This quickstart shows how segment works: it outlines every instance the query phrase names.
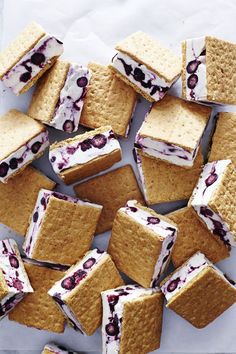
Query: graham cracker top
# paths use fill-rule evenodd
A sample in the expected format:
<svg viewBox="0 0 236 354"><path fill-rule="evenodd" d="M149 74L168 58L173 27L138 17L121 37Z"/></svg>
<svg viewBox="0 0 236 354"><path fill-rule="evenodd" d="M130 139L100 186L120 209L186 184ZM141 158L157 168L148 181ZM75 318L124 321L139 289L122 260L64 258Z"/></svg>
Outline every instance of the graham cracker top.
<svg viewBox="0 0 236 354"><path fill-rule="evenodd" d="M181 58L174 54L171 50L164 47L157 41L144 32L139 31L127 37L116 45L115 49L128 55L133 59L139 63L143 64L150 70L156 73L168 82L172 81L180 75L181 71Z"/></svg>

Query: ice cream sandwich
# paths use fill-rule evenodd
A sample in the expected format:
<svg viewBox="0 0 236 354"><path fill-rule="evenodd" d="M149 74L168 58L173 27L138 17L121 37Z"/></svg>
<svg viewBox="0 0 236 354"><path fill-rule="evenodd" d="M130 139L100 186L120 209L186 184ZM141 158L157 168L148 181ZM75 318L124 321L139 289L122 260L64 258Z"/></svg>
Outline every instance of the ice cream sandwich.
<svg viewBox="0 0 236 354"><path fill-rule="evenodd" d="M30 163L35 159L41 156L46 148L49 146L49 142L48 133L43 124L36 121L24 114L16 110L11 110L0 118L0 182L6 183L9 179L21 171Z"/></svg>
<svg viewBox="0 0 236 354"><path fill-rule="evenodd" d="M56 263L67 265L72 265L86 252L90 249L96 227L102 208L102 206L84 202L78 199L56 192L44 189L41 189L38 196L30 221L23 248L27 257L34 259L38 261Z"/></svg>
<svg viewBox="0 0 236 354"><path fill-rule="evenodd" d="M182 96L188 100L219 103L226 104L236 104L236 91L235 82L236 60L236 44L210 36L205 36L203 37L188 39L182 43L183 66L182 75Z"/></svg>
<svg viewBox="0 0 236 354"><path fill-rule="evenodd" d="M211 112L211 108L203 105L195 104L185 101L180 98L172 96L166 96L162 101L154 104L144 121L136 136L135 142L135 146L143 151L145 155L165 161L183 167L192 167L198 151L203 133L205 129Z"/></svg>
<svg viewBox="0 0 236 354"><path fill-rule="evenodd" d="M55 301L58 305L71 326L76 330L88 335L92 335L100 325L102 320L102 311L101 292L118 286L123 285L123 281L118 272L110 256L105 252L95 249L88 252L85 257L69 269L64 277L55 283L48 293Z"/></svg>
<svg viewBox="0 0 236 354"><path fill-rule="evenodd" d="M31 285L22 261L20 255L16 242L12 239L7 239L0 241L0 320L4 317L29 293L33 293L33 289Z"/></svg>
<svg viewBox="0 0 236 354"><path fill-rule="evenodd" d="M124 273L130 278L139 284L145 287L156 287L161 276L166 269L169 263L173 246L177 236L177 229L176 225L163 215L159 215L154 211L141 205L134 200L127 201L126 206L119 209L113 222L112 233L108 248L108 252L111 256L119 270Z"/></svg>
<svg viewBox="0 0 236 354"><path fill-rule="evenodd" d="M102 330L103 348L102 354L112 354L117 353L121 354L130 353L135 353L144 354L159 348L160 344L162 325L163 301L163 296L158 289L144 288L137 285L128 285L102 292L103 312Z"/></svg>
<svg viewBox="0 0 236 354"><path fill-rule="evenodd" d="M96 174L110 167L121 159L121 148L119 142L112 129L111 126L105 126L74 137L54 144L50 147L49 158L54 172L59 175L66 184L70 184L76 181Z"/></svg>
<svg viewBox="0 0 236 354"><path fill-rule="evenodd" d="M64 346L55 344L53 343L48 343L50 344L46 344L41 354L79 354L79 353L65 348Z"/></svg>
<svg viewBox="0 0 236 354"><path fill-rule="evenodd" d="M174 311L197 328L203 328L213 321L236 302L236 292L235 283L228 278L205 257L202 253L198 252L179 268L163 281L161 289L166 298L167 302L166 306Z"/></svg>
<svg viewBox="0 0 236 354"><path fill-rule="evenodd" d="M172 52L171 50L164 47L158 42L156 40L145 33L139 31L129 36L119 43L115 48L118 52L114 57L110 66L114 71L118 77L133 87L136 91L142 95L148 100L153 102L161 100L172 85L179 77L181 73L181 59Z"/></svg>
<svg viewBox="0 0 236 354"><path fill-rule="evenodd" d="M210 231L221 239L230 250L230 246L236 246L236 232L235 219L236 197L236 185L235 187L236 175L235 168L231 161L232 160L220 160L205 164L198 182L189 201L189 206L192 206L197 215Z"/></svg>
<svg viewBox="0 0 236 354"><path fill-rule="evenodd" d="M71 63L66 61L58 60L55 64L39 81L33 95L28 111L29 116L57 129L70 133L78 130L80 118L90 78L90 73L89 69L76 63Z"/></svg>
<svg viewBox="0 0 236 354"><path fill-rule="evenodd" d="M0 53L0 78L4 85L9 88L17 95L21 94L27 91L53 64L56 60L63 52L63 43L52 35L47 33L41 26L34 22L31 22L9 45L7 48Z"/></svg>

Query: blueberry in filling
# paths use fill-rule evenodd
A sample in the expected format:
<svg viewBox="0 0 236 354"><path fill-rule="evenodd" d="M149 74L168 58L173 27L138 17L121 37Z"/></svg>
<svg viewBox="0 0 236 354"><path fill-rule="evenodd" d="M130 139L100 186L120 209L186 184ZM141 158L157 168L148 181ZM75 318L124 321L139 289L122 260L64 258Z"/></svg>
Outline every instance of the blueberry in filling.
<svg viewBox="0 0 236 354"><path fill-rule="evenodd" d="M130 206L129 209L133 212L137 212L139 210L135 207Z"/></svg>
<svg viewBox="0 0 236 354"><path fill-rule="evenodd" d="M110 336L117 336L119 333L119 328L117 324L115 323L110 323L105 326L106 333Z"/></svg>
<svg viewBox="0 0 236 354"><path fill-rule="evenodd" d="M18 165L18 162L16 158L12 158L9 162L9 166L12 170L17 169Z"/></svg>
<svg viewBox="0 0 236 354"><path fill-rule="evenodd" d="M82 279L86 277L87 273L84 271L79 269L79 270L76 271L73 276L75 280L75 283L78 284Z"/></svg>
<svg viewBox="0 0 236 354"><path fill-rule="evenodd" d="M90 268L95 264L96 260L96 259L92 257L90 258L85 262L84 261L83 268L85 269L89 269Z"/></svg>
<svg viewBox="0 0 236 354"><path fill-rule="evenodd" d="M74 288L76 285L74 277L70 276L72 277L65 278L61 283L61 287L65 289L70 290L74 289Z"/></svg>
<svg viewBox="0 0 236 354"><path fill-rule="evenodd" d="M180 281L180 280L179 276L178 278L172 281L168 284L167 291L169 292L173 292L177 287Z"/></svg>
<svg viewBox="0 0 236 354"><path fill-rule="evenodd" d="M21 73L20 80L20 81L25 83L29 81L31 78L31 73L30 72L26 72L22 74Z"/></svg>
<svg viewBox="0 0 236 354"><path fill-rule="evenodd" d="M77 84L79 87L83 87L87 86L88 82L88 79L85 77L81 77L77 79Z"/></svg>
<svg viewBox="0 0 236 354"><path fill-rule="evenodd" d="M156 224L160 223L160 219L156 217L147 217L148 224Z"/></svg>
<svg viewBox="0 0 236 354"><path fill-rule="evenodd" d="M73 121L67 120L66 120L63 125L63 130L67 132L71 132L69 133L73 132L73 131L75 128Z"/></svg>
<svg viewBox="0 0 236 354"><path fill-rule="evenodd" d="M9 259L10 265L15 268L19 268L19 262L17 258L15 256L11 255L10 254Z"/></svg>
<svg viewBox="0 0 236 354"><path fill-rule="evenodd" d="M7 175L9 168L8 164L4 162L0 164L0 177L5 177Z"/></svg>
<svg viewBox="0 0 236 354"><path fill-rule="evenodd" d="M197 60L193 60L189 62L187 66L187 72L190 74L195 73L197 71L198 67L201 63L201 62Z"/></svg>
<svg viewBox="0 0 236 354"><path fill-rule="evenodd" d="M205 206L201 206L200 209L200 214L201 214L206 217L211 217L213 216L213 212Z"/></svg>
<svg viewBox="0 0 236 354"><path fill-rule="evenodd" d="M36 154L39 150L41 147L42 143L38 141L34 143L31 148L32 153Z"/></svg>
<svg viewBox="0 0 236 354"><path fill-rule="evenodd" d="M88 139L84 140L84 141L80 143L81 150L84 152L92 147L90 140L91 139Z"/></svg>
<svg viewBox="0 0 236 354"><path fill-rule="evenodd" d="M37 211L33 214L33 222L35 222L36 223L38 219L39 215Z"/></svg>
<svg viewBox="0 0 236 354"><path fill-rule="evenodd" d="M31 62L36 65L40 66L45 60L45 58L44 54L36 52L37 53L34 53L31 57Z"/></svg>
<svg viewBox="0 0 236 354"><path fill-rule="evenodd" d="M50 160L52 163L55 162L56 158L54 155Z"/></svg>
<svg viewBox="0 0 236 354"><path fill-rule="evenodd" d="M95 148L99 148L99 149L103 148L106 144L107 142L107 138L102 134L98 134L96 135L91 139L91 143Z"/></svg>
<svg viewBox="0 0 236 354"><path fill-rule="evenodd" d="M117 59L120 60L122 63L123 64L126 75L129 76L132 72L132 66L127 64L126 63L123 59L119 58Z"/></svg>
<svg viewBox="0 0 236 354"><path fill-rule="evenodd" d="M140 68L136 68L135 67L133 76L136 81L143 82L141 81L145 80L145 75Z"/></svg>
<svg viewBox="0 0 236 354"><path fill-rule="evenodd" d="M191 74L193 75L190 75L187 81L187 84L190 89L194 89L196 86L198 82L198 76L195 74Z"/></svg>

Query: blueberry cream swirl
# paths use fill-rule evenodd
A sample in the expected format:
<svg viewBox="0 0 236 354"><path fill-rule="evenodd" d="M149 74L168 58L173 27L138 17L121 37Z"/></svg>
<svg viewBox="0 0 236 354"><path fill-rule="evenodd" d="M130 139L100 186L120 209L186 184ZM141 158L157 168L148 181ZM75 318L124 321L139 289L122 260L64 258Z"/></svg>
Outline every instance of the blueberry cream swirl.
<svg viewBox="0 0 236 354"><path fill-rule="evenodd" d="M46 65L51 64L51 60L59 56L63 53L63 43L50 34L47 34L41 38L31 50L27 53L3 76L2 80L5 86L11 89L14 93L18 95L31 80L35 78Z"/></svg>
<svg viewBox="0 0 236 354"><path fill-rule="evenodd" d="M31 286L27 275L20 257L16 242L12 239L7 239L0 242L0 271L2 274L4 282L7 288L7 294L0 299L0 320L10 312L24 297L28 293L34 292Z"/></svg>
<svg viewBox="0 0 236 354"><path fill-rule="evenodd" d="M122 333L122 325L123 313L124 307L126 303L141 297L149 296L160 290L158 289L145 289L138 285L129 285L125 286L122 286L115 289L108 290L101 293L102 296L103 308L102 337L103 337L103 354L118 354L120 351L120 344Z"/></svg>
<svg viewBox="0 0 236 354"><path fill-rule="evenodd" d="M48 132L45 130L30 140L18 149L4 159L0 161L0 181L4 183L11 175L15 174L17 170L21 169L22 167L26 165L38 156L43 153L43 152L49 145L49 141Z"/></svg>
<svg viewBox="0 0 236 354"><path fill-rule="evenodd" d="M161 251L156 262L151 282L150 287L157 287L158 282L160 277L163 273L170 259L172 249L177 236L177 228L173 225L149 212L142 208L138 207L136 200L131 200L127 202L126 207L119 209L137 222L146 227L150 229L157 234L157 237L161 240L162 244Z"/></svg>
<svg viewBox="0 0 236 354"><path fill-rule="evenodd" d="M197 185L193 192L190 202L192 206L201 219L212 233L220 238L224 242L226 246L230 249L231 246L236 246L236 241L233 234L231 232L229 226L223 219L220 214L216 213L209 205L212 198L215 192L221 183L225 172L228 166L231 162L231 160L219 160L221 161L216 161L206 164L201 174Z"/></svg>
<svg viewBox="0 0 236 354"><path fill-rule="evenodd" d="M107 254L105 251L101 251L97 249L88 252L82 260L75 265L71 267L63 278L55 283L55 285L49 290L48 294L53 298L64 314L67 319L69 323L75 330L80 331L83 335L84 333L83 329L79 321L76 317L72 310L67 303L67 297L69 297L72 290L76 288L90 273Z"/></svg>

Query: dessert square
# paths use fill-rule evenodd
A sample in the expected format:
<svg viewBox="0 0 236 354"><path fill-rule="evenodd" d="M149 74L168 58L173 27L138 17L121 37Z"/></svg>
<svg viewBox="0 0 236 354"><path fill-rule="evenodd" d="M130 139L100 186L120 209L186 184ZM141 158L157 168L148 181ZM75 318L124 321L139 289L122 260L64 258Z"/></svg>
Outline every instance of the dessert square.
<svg viewBox="0 0 236 354"><path fill-rule="evenodd" d="M148 353L160 347L160 343L162 327L163 296L158 289L146 289L136 285L128 285L102 292L103 312L102 330L103 348L103 353L111 354L116 353L124 354L129 353Z"/></svg>
<svg viewBox="0 0 236 354"><path fill-rule="evenodd" d="M143 151L144 154L153 158L157 158L182 167L192 167L200 145L201 139L207 124L211 112L211 108L203 105L198 105L185 101L180 98L172 96L166 96L162 101L154 104L149 112L136 136L135 142L135 146Z"/></svg>
<svg viewBox="0 0 236 354"><path fill-rule="evenodd" d="M9 45L9 46L0 53L0 78L4 85L9 88L17 95L24 93L46 72L63 52L63 43L51 34L45 32L43 28L35 22L30 22L24 29Z"/></svg>
<svg viewBox="0 0 236 354"><path fill-rule="evenodd" d="M206 36L204 37L194 38L186 40L182 44L183 67L182 74L182 96L188 100L229 104L236 104L236 92L234 74L235 76L236 64L235 56L236 54L236 44L210 36Z"/></svg>
<svg viewBox="0 0 236 354"><path fill-rule="evenodd" d="M235 191L236 175L235 168L231 161L232 160L220 160L205 164L198 182L189 201L189 206L192 206L198 217L214 235L218 236L220 240L222 240L229 249L232 246L236 246L236 237L235 214L236 204Z"/></svg>
<svg viewBox="0 0 236 354"><path fill-rule="evenodd" d="M0 183L0 223L4 224L19 234L23 236L26 234L27 229L29 220L37 198L39 191L43 188L52 190L55 186L55 183L40 172L30 166L27 166L23 173L17 175L6 183Z"/></svg>
<svg viewBox="0 0 236 354"><path fill-rule="evenodd" d="M192 256L199 251L206 255L206 256L212 263L216 263L226 258L230 255L229 249L222 240L218 237L211 233L206 226L200 221L198 217L194 211L192 207L186 207L165 215L176 224L178 228L178 235L174 245L171 257L173 263L175 267L179 267Z"/></svg>
<svg viewBox="0 0 236 354"><path fill-rule="evenodd" d="M25 260L25 267L32 285L35 293L27 295L21 303L13 310L9 316L9 320L15 321L23 325L30 327L34 327L41 330L45 330L58 333L64 333L65 319L61 312L58 308L55 303L47 293L51 286L65 274L63 267L59 270L52 265L45 265L38 263L35 264L31 263L27 260Z"/></svg>
<svg viewBox="0 0 236 354"><path fill-rule="evenodd" d="M217 114L216 125L215 131L213 136L212 141L211 147L209 155L209 162L225 159L231 159L232 163L236 166L236 144L235 140L236 130L236 114L234 113L221 112Z"/></svg>
<svg viewBox="0 0 236 354"><path fill-rule="evenodd" d="M57 129L70 133L78 130L80 118L90 78L90 73L89 69L76 63L71 63L66 61L58 60L55 64L38 82L28 109L29 116Z"/></svg>
<svg viewBox="0 0 236 354"><path fill-rule="evenodd" d="M139 93L151 102L161 100L172 85L179 77L181 73L181 61L180 57L176 56L171 50L164 47L158 42L147 34L140 31L129 36L119 43L115 48L118 52L114 57L110 66L113 69L117 76L130 85Z"/></svg>
<svg viewBox="0 0 236 354"><path fill-rule="evenodd" d="M232 305L236 302L236 289L233 284L234 282L230 280L204 256L205 255L199 252L193 256L184 264L163 281L161 289L166 298L167 302L166 306L174 311L179 315L189 322L195 327L200 329L205 327L212 322Z"/></svg>
<svg viewBox="0 0 236 354"><path fill-rule="evenodd" d="M99 217L101 213L102 206L81 201L81 200L56 192L44 189L41 189L38 196L29 224L23 248L27 257L34 259L38 261L56 263L66 265L72 265L90 248Z"/></svg>
<svg viewBox="0 0 236 354"><path fill-rule="evenodd" d="M158 214L151 209L142 206L134 200L129 200L125 207L120 208L117 213L112 228L112 232L108 248L108 252L111 256L119 270L124 273L133 280L144 287L157 287L160 277L166 269L169 263L173 246L177 236L177 229L175 224L166 217Z"/></svg>
<svg viewBox="0 0 236 354"><path fill-rule="evenodd" d="M78 135L73 138L69 139L53 144L50 148L49 157L53 170L66 184L70 184L76 181L96 174L107 169L117 162L121 160L121 148L119 142L112 129L111 126L105 126L82 134Z"/></svg>
<svg viewBox="0 0 236 354"><path fill-rule="evenodd" d="M49 146L49 142L48 133L43 124L37 122L26 115L14 109L9 111L1 117L0 122L0 182L7 183L8 179L12 177L21 171L30 163L35 159L41 156L46 148Z"/></svg>
<svg viewBox="0 0 236 354"><path fill-rule="evenodd" d="M52 343L48 343L50 344L46 344L41 354L78 354L80 353L67 349L63 346Z"/></svg>
<svg viewBox="0 0 236 354"><path fill-rule="evenodd" d="M126 165L114 170L79 184L74 187L77 196L85 200L100 204L103 206L102 212L96 229L96 234L99 234L111 229L114 218L118 209L125 205L128 200L134 199L144 205L144 201L131 165Z"/></svg>
<svg viewBox="0 0 236 354"><path fill-rule="evenodd" d="M17 244L13 239L7 239L0 241L0 320L6 316L28 293L33 293L33 288L32 288L28 277L21 259Z"/></svg>
<svg viewBox="0 0 236 354"><path fill-rule="evenodd" d="M199 150L192 168L187 168L175 165L158 159L154 159L145 155L141 149L134 148L134 156L136 161L143 193L146 203L149 205L165 202L177 201L178 200L189 199L201 173L201 167L203 163L203 157L199 148Z"/></svg>
<svg viewBox="0 0 236 354"><path fill-rule="evenodd" d="M110 256L105 252L95 249L90 251L77 263L69 269L64 277L55 283L48 293L55 301L67 319L69 324L76 330L88 335L92 335L100 325L102 320L102 309L101 292L108 289L122 285L123 285L123 281L118 272Z"/></svg>
<svg viewBox="0 0 236 354"><path fill-rule="evenodd" d="M106 125L110 125L115 133L119 136L123 137L127 137L129 133L131 121L136 103L136 94L134 90L116 77L110 68L96 63L89 63L88 67L91 72L91 78L89 84L88 91L85 98L84 107L81 115L80 122L83 126L91 128L98 128Z"/></svg>

